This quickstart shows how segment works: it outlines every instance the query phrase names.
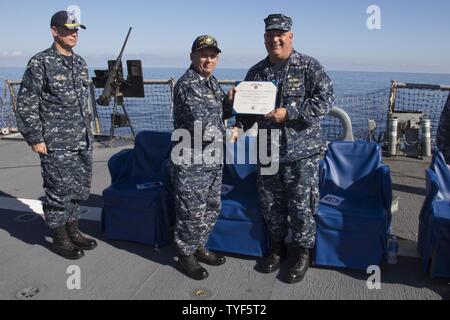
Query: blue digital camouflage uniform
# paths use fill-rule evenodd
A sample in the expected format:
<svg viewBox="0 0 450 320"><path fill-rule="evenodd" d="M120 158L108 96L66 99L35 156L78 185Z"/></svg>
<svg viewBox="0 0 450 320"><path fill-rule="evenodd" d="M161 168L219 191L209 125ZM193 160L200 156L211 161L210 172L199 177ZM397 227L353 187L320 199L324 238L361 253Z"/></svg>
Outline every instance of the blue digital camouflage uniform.
<svg viewBox="0 0 450 320"><path fill-rule="evenodd" d="M449 96L441 114L440 120L437 132L437 147L442 153L444 157L447 164L450 164L450 93Z"/></svg>
<svg viewBox="0 0 450 320"><path fill-rule="evenodd" d="M204 247L220 213L221 207L221 190L223 165L222 161L217 164L186 164L174 165L174 186L177 218L175 229L175 240L179 253L185 255L192 255L197 248ZM194 135L194 125L195 121L201 121L202 135L207 136L216 131L221 133L221 138L216 141L223 145L223 138L225 134L224 120L224 111L227 118L231 113L230 107L225 101L225 95L215 77L211 76L209 80L205 79L191 66L178 81L174 90L174 129L185 129L189 131L193 139ZM202 152L209 142L205 142L200 150L194 150L192 141L190 152Z"/></svg>
<svg viewBox="0 0 450 320"><path fill-rule="evenodd" d="M332 82L318 61L313 58L293 50L287 62L274 73L273 66L268 57L251 68L246 75L245 81L277 81L278 91L276 106L287 108L288 121L281 123L275 123L260 116L239 115L236 120L242 123L245 130L252 126L256 120L260 129L266 129L268 133L268 150L270 150L270 129L280 129L280 139L278 143L280 147L280 165L278 173L271 176L259 174L258 187L261 200L261 208L273 240L278 241L283 240L287 235L290 226L292 230L294 244L307 248L313 248L315 239L315 221L313 216L319 199L318 179L320 154L324 149L324 144L321 138L320 119L329 112L334 100Z"/></svg>
<svg viewBox="0 0 450 320"><path fill-rule="evenodd" d="M88 199L92 172L92 134L90 130L90 115L88 109L89 78L87 65L80 56L74 54L71 66L54 46L32 57L24 74L17 101L16 116L18 128L30 146L40 143L45 142L48 150L48 155L40 155L41 161L41 170L46 198L43 208L47 223L52 228L63 226L67 222L77 220L80 213L79 202Z"/></svg>

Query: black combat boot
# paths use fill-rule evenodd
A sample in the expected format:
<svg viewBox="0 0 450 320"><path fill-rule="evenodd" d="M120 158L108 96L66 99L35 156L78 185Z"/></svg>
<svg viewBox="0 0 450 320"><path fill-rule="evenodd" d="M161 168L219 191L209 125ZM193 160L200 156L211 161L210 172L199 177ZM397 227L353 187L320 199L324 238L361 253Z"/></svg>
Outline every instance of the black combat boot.
<svg viewBox="0 0 450 320"><path fill-rule="evenodd" d="M53 251L64 258L74 260L82 258L84 255L84 251L76 246L70 241L66 228L63 226L54 229L53 242L51 247Z"/></svg>
<svg viewBox="0 0 450 320"><path fill-rule="evenodd" d="M180 270L181 271L189 277L194 279L196 280L200 280L204 279L208 277L208 273L207 270L202 267L198 262L195 256L193 255L179 255L178 259L177 266Z"/></svg>
<svg viewBox="0 0 450 320"><path fill-rule="evenodd" d="M216 266L223 265L226 261L225 257L216 253L212 252L205 248L198 248L194 254L194 255L197 259L197 261L205 263L209 265Z"/></svg>
<svg viewBox="0 0 450 320"><path fill-rule="evenodd" d="M270 250L263 258L260 266L261 272L266 273L271 273L279 269L281 261L285 260L287 255L287 249L284 241L272 241L272 245Z"/></svg>
<svg viewBox="0 0 450 320"><path fill-rule="evenodd" d="M295 247L295 262L293 266L289 270L287 278L287 283L296 283L302 281L310 265L310 250L306 248L300 247Z"/></svg>
<svg viewBox="0 0 450 320"><path fill-rule="evenodd" d="M84 250L90 250L94 249L97 245L96 241L92 239L87 238L82 235L78 228L78 221L74 221L70 222L66 222L66 229L71 242L78 247Z"/></svg>

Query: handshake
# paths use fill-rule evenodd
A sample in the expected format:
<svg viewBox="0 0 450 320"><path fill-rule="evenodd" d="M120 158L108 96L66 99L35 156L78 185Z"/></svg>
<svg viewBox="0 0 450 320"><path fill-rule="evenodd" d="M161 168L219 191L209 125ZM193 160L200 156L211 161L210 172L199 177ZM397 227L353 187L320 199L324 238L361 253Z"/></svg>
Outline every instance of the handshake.
<svg viewBox="0 0 450 320"><path fill-rule="evenodd" d="M230 142L235 143L243 133L244 131L242 127L236 126L230 127L232 128L227 129L227 141Z"/></svg>

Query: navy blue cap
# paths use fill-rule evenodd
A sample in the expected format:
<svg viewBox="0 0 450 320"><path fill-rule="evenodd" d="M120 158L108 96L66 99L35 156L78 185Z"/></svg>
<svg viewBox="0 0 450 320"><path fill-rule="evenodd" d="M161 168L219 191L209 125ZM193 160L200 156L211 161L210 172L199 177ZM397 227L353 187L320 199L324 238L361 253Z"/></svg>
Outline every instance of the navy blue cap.
<svg viewBox="0 0 450 320"><path fill-rule="evenodd" d="M194 42L191 49L191 52L194 52L204 48L211 47L215 49L220 53L221 51L218 46L217 40L213 37L209 35L203 35L198 37L197 37Z"/></svg>
<svg viewBox="0 0 450 320"><path fill-rule="evenodd" d="M56 13L52 16L50 26L53 27L65 27L70 30L74 30L79 28L86 29L86 27L78 22L76 17L72 12L64 11L64 10Z"/></svg>

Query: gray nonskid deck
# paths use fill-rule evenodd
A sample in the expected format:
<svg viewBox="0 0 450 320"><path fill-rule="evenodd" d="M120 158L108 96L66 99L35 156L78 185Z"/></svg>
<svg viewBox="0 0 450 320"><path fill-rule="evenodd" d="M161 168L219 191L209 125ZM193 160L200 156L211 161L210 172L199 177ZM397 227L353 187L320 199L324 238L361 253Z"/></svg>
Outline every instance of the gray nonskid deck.
<svg viewBox="0 0 450 320"><path fill-rule="evenodd" d="M424 273L418 258L400 257L397 265L382 265L381 290L369 290L366 285L368 274L358 271L312 267L303 282L293 285L283 282L282 277L288 270L284 265L279 274L261 274L255 270L256 258L228 255L226 264L216 267L206 266L211 276L202 281L190 280L175 268L175 249L173 244L157 249L145 245L122 241L111 241L104 238L98 221L81 220L80 225L82 231L98 240L99 246L93 251L88 251L83 259L75 261L66 260L52 253L45 238L49 233L42 218L20 223L13 221L24 212L0 209L0 299L17 299L16 293L23 288L34 287L41 291L32 299L217 299L225 300L276 299L450 299L449 281L442 279L429 279ZM394 218L394 232L402 238L409 240L409 250L414 250L417 233L418 215L423 199L425 183L424 170L429 164L416 160L403 159L389 160L394 186L394 193L400 196L400 208ZM7 196L30 199L40 199L43 195L38 157L31 153L24 142L0 140L0 149L2 153L0 160L0 196ZM102 192L110 183L107 160L120 150L132 146L124 146L117 148L95 147L94 158L94 177L88 206L102 207ZM67 290L66 281L71 275L65 272L70 265L79 265L81 272L81 290Z"/></svg>

